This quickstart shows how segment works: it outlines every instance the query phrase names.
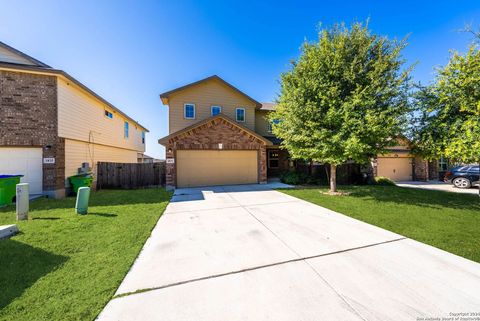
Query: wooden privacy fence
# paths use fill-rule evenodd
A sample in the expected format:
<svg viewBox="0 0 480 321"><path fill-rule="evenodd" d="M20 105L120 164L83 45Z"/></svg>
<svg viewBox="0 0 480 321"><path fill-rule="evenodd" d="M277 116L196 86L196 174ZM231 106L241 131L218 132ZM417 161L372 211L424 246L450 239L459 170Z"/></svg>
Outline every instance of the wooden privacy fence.
<svg viewBox="0 0 480 321"><path fill-rule="evenodd" d="M128 189L159 186L165 186L165 162L153 163L122 163L98 162L97 167L97 189L119 188Z"/></svg>

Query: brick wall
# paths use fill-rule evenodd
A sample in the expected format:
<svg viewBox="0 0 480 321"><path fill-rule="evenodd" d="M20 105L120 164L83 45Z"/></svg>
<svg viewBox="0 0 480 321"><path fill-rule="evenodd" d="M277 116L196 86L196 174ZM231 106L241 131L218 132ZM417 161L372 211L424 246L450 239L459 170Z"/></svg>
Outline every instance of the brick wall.
<svg viewBox="0 0 480 321"><path fill-rule="evenodd" d="M428 162L426 162L423 158L419 157L415 157L414 160L414 180L419 181L427 181L428 179Z"/></svg>
<svg viewBox="0 0 480 321"><path fill-rule="evenodd" d="M260 183L265 183L267 179L266 152L266 143L241 129L222 118L215 118L208 122L187 132L170 139L166 146L166 158L174 158L175 150L196 149L210 150L219 149L219 142L223 145L223 150L258 150L259 154L258 175ZM166 185L171 187L176 186L176 181L175 164L166 164Z"/></svg>
<svg viewBox="0 0 480 321"><path fill-rule="evenodd" d="M440 178L439 175L438 161L436 160L432 161L430 161L428 166L429 172L429 180L437 180Z"/></svg>
<svg viewBox="0 0 480 321"><path fill-rule="evenodd" d="M43 148L43 157L55 157L55 164L43 164L43 191L53 196L60 197L64 195L64 170L65 166L64 139L58 138L57 109L57 77L51 76L5 71L0 71L0 146L39 147Z"/></svg>

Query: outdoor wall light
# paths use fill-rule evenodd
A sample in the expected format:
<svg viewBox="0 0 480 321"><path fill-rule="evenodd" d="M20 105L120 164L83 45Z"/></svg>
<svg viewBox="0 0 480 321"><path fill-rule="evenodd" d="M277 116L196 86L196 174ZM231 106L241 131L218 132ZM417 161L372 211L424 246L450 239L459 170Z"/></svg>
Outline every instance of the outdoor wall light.
<svg viewBox="0 0 480 321"><path fill-rule="evenodd" d="M170 148L168 148L168 153L172 153L172 149Z"/></svg>

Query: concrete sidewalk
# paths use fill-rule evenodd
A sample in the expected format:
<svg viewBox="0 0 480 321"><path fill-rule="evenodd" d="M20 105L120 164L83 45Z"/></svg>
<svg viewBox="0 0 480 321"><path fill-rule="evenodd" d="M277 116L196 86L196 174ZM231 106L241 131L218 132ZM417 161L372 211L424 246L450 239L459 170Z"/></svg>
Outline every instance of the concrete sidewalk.
<svg viewBox="0 0 480 321"><path fill-rule="evenodd" d="M264 185L246 185L193 189L178 189L132 268L117 291L118 297L113 299L99 316L99 320L359 320L415 320L421 317L440 317L459 312L480 312L480 264L462 258L273 190Z"/></svg>

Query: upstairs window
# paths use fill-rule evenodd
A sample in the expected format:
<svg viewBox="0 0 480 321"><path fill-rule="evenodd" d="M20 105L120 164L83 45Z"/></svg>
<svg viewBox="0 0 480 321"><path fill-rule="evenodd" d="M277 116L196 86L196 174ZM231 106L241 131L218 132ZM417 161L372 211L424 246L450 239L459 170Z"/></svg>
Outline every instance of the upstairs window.
<svg viewBox="0 0 480 321"><path fill-rule="evenodd" d="M107 110L105 110L104 113L105 117L110 118L108 119L113 119L113 114Z"/></svg>
<svg viewBox="0 0 480 321"><path fill-rule="evenodd" d="M274 124L279 124L280 121L275 119L276 120L271 121L273 122L268 122L267 125L267 132L269 133L273 133L272 126Z"/></svg>
<svg viewBox="0 0 480 321"><path fill-rule="evenodd" d="M243 108L236 108L236 121L239 122L245 122L245 109Z"/></svg>
<svg viewBox="0 0 480 321"><path fill-rule="evenodd" d="M195 119L195 105L193 104L184 104L184 118L187 119Z"/></svg>
<svg viewBox="0 0 480 321"><path fill-rule="evenodd" d="M215 116L221 113L221 106L211 106L211 116Z"/></svg>
<svg viewBox="0 0 480 321"><path fill-rule="evenodd" d="M124 123L124 138L128 138L129 136L129 124L126 120Z"/></svg>
<svg viewBox="0 0 480 321"><path fill-rule="evenodd" d="M143 130L141 136L142 140L142 144L145 144L145 133Z"/></svg>

